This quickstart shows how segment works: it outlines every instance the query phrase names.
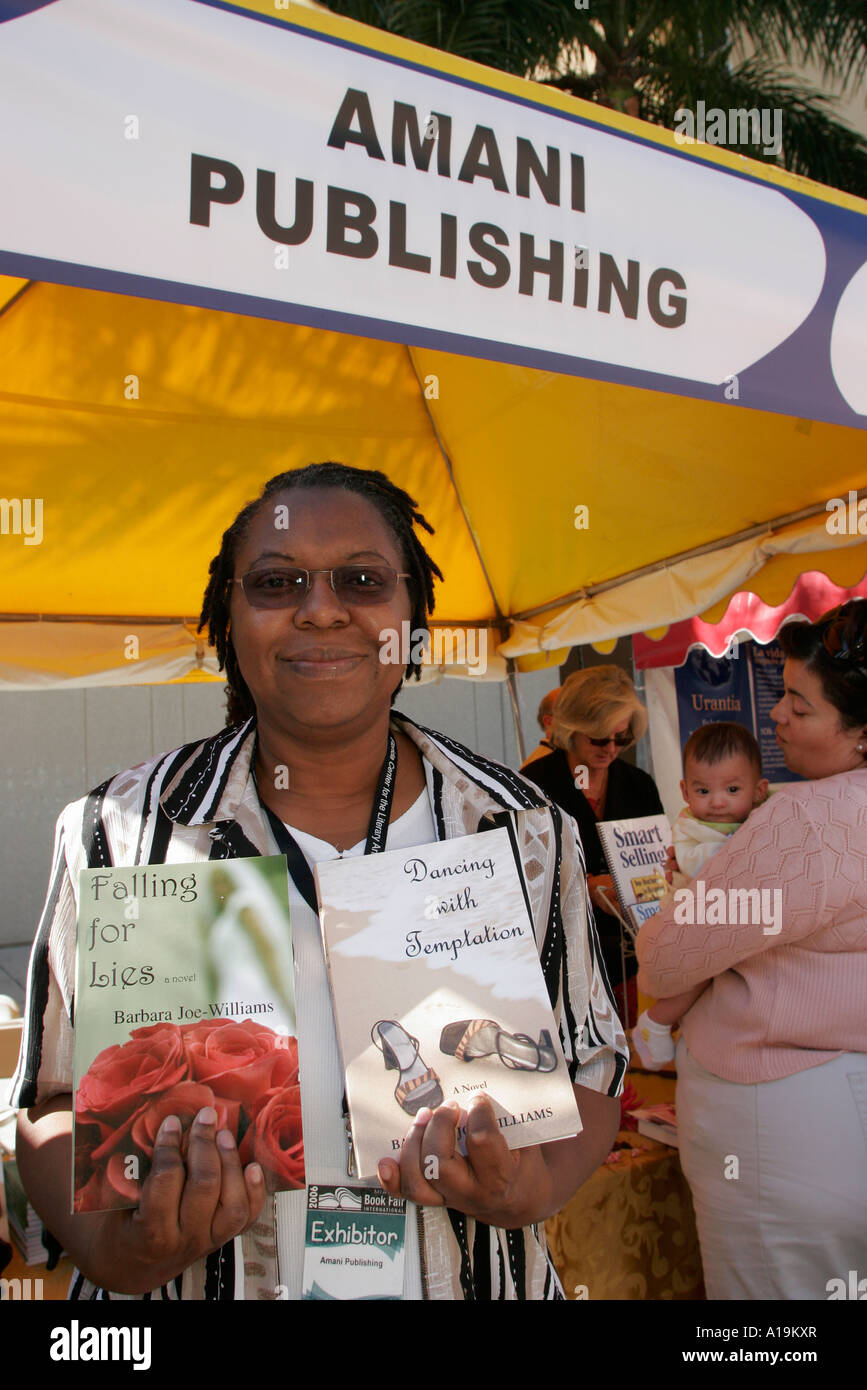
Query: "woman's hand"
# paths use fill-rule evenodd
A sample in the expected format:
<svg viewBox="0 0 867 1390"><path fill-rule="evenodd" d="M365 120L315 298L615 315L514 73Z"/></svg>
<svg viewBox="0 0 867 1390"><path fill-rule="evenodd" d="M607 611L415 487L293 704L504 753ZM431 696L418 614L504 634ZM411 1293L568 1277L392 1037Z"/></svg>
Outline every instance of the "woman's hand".
<svg viewBox="0 0 867 1390"><path fill-rule="evenodd" d="M190 1263L232 1239L257 1220L266 1196L261 1166L252 1163L242 1170L234 1139L225 1131L217 1131L215 1111L209 1106L200 1111L189 1133L186 1157L182 1156L180 1121L167 1116L157 1136L151 1170L143 1185L138 1209L74 1214L70 1212L70 1182L72 1167L72 1098L66 1094L18 1117L18 1166L32 1204L84 1274L96 1285L117 1293L143 1294L178 1276Z"/></svg>
<svg viewBox="0 0 867 1390"><path fill-rule="evenodd" d="M486 1097L475 1096L467 1113L452 1101L434 1111L424 1108L418 1112L404 1140L400 1160L381 1160L378 1171L382 1187L393 1196L404 1196L420 1205L447 1206L492 1225L513 1229L543 1219L550 1201L550 1180L541 1145L510 1151L499 1129L493 1107ZM457 1151L457 1132L466 1123L466 1159Z"/></svg>
<svg viewBox="0 0 867 1390"><path fill-rule="evenodd" d="M196 1117L189 1134L185 1160L181 1152L181 1124L175 1116L166 1117L157 1136L150 1173L144 1183L138 1209L105 1214L104 1233L111 1238L119 1265L135 1277L141 1293L177 1276L192 1263L242 1233L260 1214L265 1198L264 1176L258 1163L242 1168L233 1136L226 1130L217 1130L217 1114L211 1107L204 1107Z"/></svg>
<svg viewBox="0 0 867 1390"><path fill-rule="evenodd" d="M616 892L613 879L609 873L601 875L587 875L588 890L592 901L595 906L606 912L610 911L609 907L597 895L597 890L602 889L608 896L610 901L617 903Z"/></svg>
<svg viewBox="0 0 867 1390"><path fill-rule="evenodd" d="M674 846L670 845L667 849L667 853L664 868L665 877L668 883L672 884L674 872L680 872L680 867L677 860Z"/></svg>
<svg viewBox="0 0 867 1390"><path fill-rule="evenodd" d="M391 1196L404 1196L420 1205L448 1206L490 1225L511 1229L544 1221L562 1208L578 1188L606 1158L620 1123L620 1101L577 1084L574 1088L583 1127L577 1136L517 1150L508 1149L489 1098L477 1095L465 1113L452 1101L433 1111L420 1109L405 1139L399 1160L385 1158L379 1164L380 1183ZM457 1152L457 1131L466 1124L467 1158Z"/></svg>

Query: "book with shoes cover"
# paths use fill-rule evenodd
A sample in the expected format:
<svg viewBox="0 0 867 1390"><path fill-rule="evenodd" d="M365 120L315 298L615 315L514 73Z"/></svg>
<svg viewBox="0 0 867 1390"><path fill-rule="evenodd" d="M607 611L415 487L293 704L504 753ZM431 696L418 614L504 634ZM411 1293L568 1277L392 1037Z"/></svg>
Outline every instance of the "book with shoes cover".
<svg viewBox="0 0 867 1390"><path fill-rule="evenodd" d="M73 1211L93 1211L136 1206L150 1167L157 1131L168 1114L180 1118L184 1150L194 1117L204 1105L216 1109L219 1126L234 1134L242 1163L260 1162L270 1192L304 1188L305 1177L295 1014L294 976L285 857L271 856L218 861L82 870L80 875L74 1025L75 1044Z"/></svg>
<svg viewBox="0 0 867 1390"><path fill-rule="evenodd" d="M659 910L661 900L669 893L664 874L668 848L672 843L672 832L667 816L659 814L650 816L601 822L596 827L615 887L622 914L635 931L651 916Z"/></svg>
<svg viewBox="0 0 867 1390"><path fill-rule="evenodd" d="M401 1142L418 1110L456 1100L465 1109L475 1093L484 1093L493 1104L501 1132L511 1149L576 1135L582 1127L542 973L525 889L508 829L497 830L364 857L316 865L322 931L331 982L338 1039L343 1061L354 1151L360 1178L376 1177L377 1161L400 1152Z"/></svg>

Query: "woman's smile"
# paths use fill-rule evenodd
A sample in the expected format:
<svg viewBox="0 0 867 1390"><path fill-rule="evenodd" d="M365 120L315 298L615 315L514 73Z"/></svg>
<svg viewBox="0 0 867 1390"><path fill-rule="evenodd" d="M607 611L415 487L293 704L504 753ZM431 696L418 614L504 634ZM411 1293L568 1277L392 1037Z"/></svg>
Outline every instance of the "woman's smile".
<svg viewBox="0 0 867 1390"><path fill-rule="evenodd" d="M320 680L331 680L354 672L364 661L369 660L369 654L348 650L329 648L327 649L311 649L303 652L278 655L278 661L288 667L292 674L305 679Z"/></svg>

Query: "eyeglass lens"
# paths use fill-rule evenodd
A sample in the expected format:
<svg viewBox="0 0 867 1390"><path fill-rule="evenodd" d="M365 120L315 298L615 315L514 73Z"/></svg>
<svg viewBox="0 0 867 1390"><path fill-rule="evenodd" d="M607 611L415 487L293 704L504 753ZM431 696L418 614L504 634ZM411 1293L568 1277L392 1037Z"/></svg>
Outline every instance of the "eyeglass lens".
<svg viewBox="0 0 867 1390"><path fill-rule="evenodd" d="M241 580L246 597L252 606L262 608L283 608L296 606L302 602L310 591L313 571L292 567L251 570ZM341 566L324 572L330 575L333 591L341 602L355 606L385 602L394 594L399 576L390 566L358 565Z"/></svg>

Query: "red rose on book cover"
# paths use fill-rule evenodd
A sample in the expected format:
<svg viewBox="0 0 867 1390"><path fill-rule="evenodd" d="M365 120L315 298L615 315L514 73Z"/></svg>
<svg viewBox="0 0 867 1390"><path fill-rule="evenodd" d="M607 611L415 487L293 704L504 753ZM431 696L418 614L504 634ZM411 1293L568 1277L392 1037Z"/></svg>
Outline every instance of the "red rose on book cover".
<svg viewBox="0 0 867 1390"><path fill-rule="evenodd" d="M302 1188L305 1183L303 1143L301 1126L300 1086L296 1085L269 1093L265 1098L243 1140L239 1150L242 1165L254 1161L261 1163L268 1189Z"/></svg>
<svg viewBox="0 0 867 1390"><path fill-rule="evenodd" d="M216 1110L218 1128L228 1130L239 1145L243 1162L262 1161L269 1187L302 1187L305 1179L296 1040L252 1021L215 1020L183 1025L162 1024L134 1030L128 1042L109 1047L97 1056L81 1081L76 1097L75 1211L96 1211L137 1203L161 1122L170 1114L178 1115L183 1129L182 1152L186 1150L187 1134L198 1111L207 1104Z"/></svg>
<svg viewBox="0 0 867 1390"><path fill-rule="evenodd" d="M187 1077L188 1069L179 1026L164 1023L134 1030L128 1042L111 1046L97 1056L81 1081L76 1098L76 1115L81 1120L103 1124L124 1120L143 1096L162 1091Z"/></svg>
<svg viewBox="0 0 867 1390"><path fill-rule="evenodd" d="M274 1085L273 1076L280 1058L279 1036L270 1029L249 1019L241 1023L223 1019L214 1021L183 1026L183 1043L188 1061L190 1078L212 1086L220 1095L238 1100L251 1110L259 1098Z"/></svg>

